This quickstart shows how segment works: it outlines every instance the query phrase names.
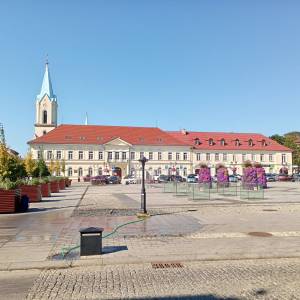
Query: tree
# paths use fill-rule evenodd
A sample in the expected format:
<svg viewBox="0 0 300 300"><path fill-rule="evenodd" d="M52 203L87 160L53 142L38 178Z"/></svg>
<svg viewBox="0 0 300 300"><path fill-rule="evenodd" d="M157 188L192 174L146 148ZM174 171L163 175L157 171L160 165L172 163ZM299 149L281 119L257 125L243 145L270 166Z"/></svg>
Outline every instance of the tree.
<svg viewBox="0 0 300 300"><path fill-rule="evenodd" d="M285 136L282 136L278 134L276 134L269 137L274 140L279 143L279 144L284 145L285 141Z"/></svg>
<svg viewBox="0 0 300 300"><path fill-rule="evenodd" d="M24 161L25 169L26 171L29 176L33 176L35 172L36 168L37 170L37 165L36 161L32 158L32 153L30 152L28 152L26 156Z"/></svg>
<svg viewBox="0 0 300 300"><path fill-rule="evenodd" d="M37 167L34 172L33 176L36 177L45 177L50 175L50 173L46 164L43 158L42 158L37 161Z"/></svg>
<svg viewBox="0 0 300 300"><path fill-rule="evenodd" d="M56 160L55 163L54 169L57 176L60 174L61 167L60 164L59 160Z"/></svg>
<svg viewBox="0 0 300 300"><path fill-rule="evenodd" d="M61 171L65 177L66 166L64 158L62 161L61 159Z"/></svg>
<svg viewBox="0 0 300 300"><path fill-rule="evenodd" d="M53 160L51 159L50 163L48 168L51 175L53 175L55 170L55 164Z"/></svg>
<svg viewBox="0 0 300 300"><path fill-rule="evenodd" d="M293 165L295 165L300 166L300 148L299 146L296 142L298 138L296 137L298 136L288 135L285 138L284 146L285 146L291 149L293 152L292 157L293 155Z"/></svg>

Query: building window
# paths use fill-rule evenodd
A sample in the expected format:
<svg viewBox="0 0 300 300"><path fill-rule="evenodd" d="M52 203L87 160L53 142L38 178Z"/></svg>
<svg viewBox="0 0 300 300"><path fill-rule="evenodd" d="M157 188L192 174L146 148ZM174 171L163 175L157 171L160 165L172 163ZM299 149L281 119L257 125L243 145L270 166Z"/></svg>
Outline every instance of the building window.
<svg viewBox="0 0 300 300"><path fill-rule="evenodd" d="M219 153L215 153L215 161L219 161Z"/></svg>
<svg viewBox="0 0 300 300"><path fill-rule="evenodd" d="M43 124L47 124L47 112L45 109L43 112Z"/></svg>
<svg viewBox="0 0 300 300"><path fill-rule="evenodd" d="M71 177L73 173L71 166L69 169L68 167L68 176Z"/></svg>
<svg viewBox="0 0 300 300"><path fill-rule="evenodd" d="M53 158L52 155L52 151L47 151L47 160L51 160Z"/></svg>
<svg viewBox="0 0 300 300"><path fill-rule="evenodd" d="M100 177L103 173L101 166L98 170L98 174Z"/></svg>
<svg viewBox="0 0 300 300"><path fill-rule="evenodd" d="M162 158L162 153L160 152L158 152L158 160L161 160Z"/></svg>
<svg viewBox="0 0 300 300"><path fill-rule="evenodd" d="M131 152L130 155L131 160L135 160L135 152Z"/></svg>
<svg viewBox="0 0 300 300"><path fill-rule="evenodd" d="M177 161L180 160L180 153L176 153L176 159Z"/></svg>
<svg viewBox="0 0 300 300"><path fill-rule="evenodd" d="M200 161L201 159L201 153L197 153L196 156L197 161Z"/></svg>
<svg viewBox="0 0 300 300"><path fill-rule="evenodd" d="M246 161L246 154L242 154L242 160L243 162Z"/></svg>
<svg viewBox="0 0 300 300"><path fill-rule="evenodd" d="M93 160L93 151L89 151L89 152L88 156L89 160Z"/></svg>
<svg viewBox="0 0 300 300"><path fill-rule="evenodd" d="M157 175L161 175L161 168L159 167L157 171Z"/></svg>
<svg viewBox="0 0 300 300"><path fill-rule="evenodd" d="M183 168L183 176L187 176L187 168L185 168L187 167Z"/></svg>
<svg viewBox="0 0 300 300"><path fill-rule="evenodd" d="M267 146L266 140L263 139L262 142L261 142L263 147Z"/></svg>
<svg viewBox="0 0 300 300"><path fill-rule="evenodd" d="M82 176L83 175L83 171L81 167L78 169L78 176Z"/></svg>
<svg viewBox="0 0 300 300"><path fill-rule="evenodd" d="M81 160L83 159L83 151L79 151L78 156L80 161Z"/></svg>
<svg viewBox="0 0 300 300"><path fill-rule="evenodd" d="M232 156L233 162L236 162L236 155L234 153Z"/></svg>
<svg viewBox="0 0 300 300"><path fill-rule="evenodd" d="M149 160L153 160L153 152L149 152Z"/></svg>
<svg viewBox="0 0 300 300"><path fill-rule="evenodd" d="M200 145L200 139L199 138L195 138L194 143L195 141L195 145Z"/></svg>
<svg viewBox="0 0 300 300"><path fill-rule="evenodd" d="M252 147L253 145L253 140L251 139L249 139L248 144L248 146Z"/></svg>
<svg viewBox="0 0 300 300"><path fill-rule="evenodd" d="M273 162L273 154L269 154L269 161L272 162Z"/></svg>
<svg viewBox="0 0 300 300"><path fill-rule="evenodd" d="M103 153L104 152L100 151L98 153L98 160L103 160Z"/></svg>
<svg viewBox="0 0 300 300"><path fill-rule="evenodd" d="M93 170L90 166L90 168L88 168L88 175L91 176L93 175Z"/></svg>
<svg viewBox="0 0 300 300"><path fill-rule="evenodd" d="M108 152L108 160L112 160L112 152L110 152L112 151Z"/></svg>
<svg viewBox="0 0 300 300"><path fill-rule="evenodd" d="M235 142L235 146L240 146L240 143L239 139L236 139Z"/></svg>
<svg viewBox="0 0 300 300"><path fill-rule="evenodd" d="M251 155L251 160L254 161L256 160L256 155L254 154Z"/></svg>
<svg viewBox="0 0 300 300"><path fill-rule="evenodd" d="M43 130L43 135L44 135L48 132L46 130Z"/></svg>
<svg viewBox="0 0 300 300"><path fill-rule="evenodd" d="M126 152L122 152L122 160L126 160L127 159L127 155Z"/></svg>
<svg viewBox="0 0 300 300"><path fill-rule="evenodd" d="M282 164L286 164L286 154L282 154Z"/></svg>
<svg viewBox="0 0 300 300"><path fill-rule="evenodd" d="M41 151L39 149L37 152L37 158L40 159L42 158Z"/></svg>
<svg viewBox="0 0 300 300"><path fill-rule="evenodd" d="M119 160L120 157L119 152L115 152L115 160Z"/></svg>
<svg viewBox="0 0 300 300"><path fill-rule="evenodd" d="M223 153L223 161L227 161L227 153Z"/></svg>
<svg viewBox="0 0 300 300"><path fill-rule="evenodd" d="M56 159L60 160L61 158L61 151L57 151L56 154Z"/></svg>
<svg viewBox="0 0 300 300"><path fill-rule="evenodd" d="M263 162L264 160L264 154L260 154L260 161Z"/></svg>
<svg viewBox="0 0 300 300"><path fill-rule="evenodd" d="M206 153L206 161L210 161L210 153Z"/></svg>
<svg viewBox="0 0 300 300"><path fill-rule="evenodd" d="M172 160L172 152L168 152L168 160Z"/></svg>
<svg viewBox="0 0 300 300"><path fill-rule="evenodd" d="M141 160L144 156L144 152L140 152L140 158Z"/></svg>
<svg viewBox="0 0 300 300"><path fill-rule="evenodd" d="M214 142L212 138L210 138L208 142L209 142L209 146L213 146L214 144Z"/></svg>
<svg viewBox="0 0 300 300"><path fill-rule="evenodd" d="M221 146L225 146L225 139L221 139Z"/></svg>
<svg viewBox="0 0 300 300"><path fill-rule="evenodd" d="M187 160L187 153L185 151L183 154L183 160Z"/></svg>
<svg viewBox="0 0 300 300"><path fill-rule="evenodd" d="M71 160L73 159L73 151L68 151L68 159Z"/></svg>

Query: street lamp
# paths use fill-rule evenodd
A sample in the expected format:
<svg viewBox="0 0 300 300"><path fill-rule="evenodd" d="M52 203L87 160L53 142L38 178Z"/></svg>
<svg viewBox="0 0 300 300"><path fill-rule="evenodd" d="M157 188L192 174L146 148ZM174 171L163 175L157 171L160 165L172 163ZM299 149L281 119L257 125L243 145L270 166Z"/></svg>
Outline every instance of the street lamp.
<svg viewBox="0 0 300 300"><path fill-rule="evenodd" d="M144 214L147 214L146 203L146 198L145 181L145 163L149 160L145 157L142 157L139 161L142 165L142 180L141 197L141 209Z"/></svg>

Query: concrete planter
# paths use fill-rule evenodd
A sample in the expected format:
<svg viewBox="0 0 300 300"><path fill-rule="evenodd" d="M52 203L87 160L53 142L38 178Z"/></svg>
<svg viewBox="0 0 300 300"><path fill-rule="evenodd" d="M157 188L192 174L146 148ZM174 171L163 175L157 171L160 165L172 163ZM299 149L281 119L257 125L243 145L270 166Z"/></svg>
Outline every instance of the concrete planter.
<svg viewBox="0 0 300 300"><path fill-rule="evenodd" d="M42 198L41 191L41 186L39 185L24 185L20 187L21 191L21 196L26 195L29 199L29 203L36 202L40 202Z"/></svg>
<svg viewBox="0 0 300 300"><path fill-rule="evenodd" d="M65 179L61 179L60 181L59 179L59 188L60 190L64 190L66 188Z"/></svg>
<svg viewBox="0 0 300 300"><path fill-rule="evenodd" d="M20 190L18 189L14 190L0 190L0 213L13 213L17 211L17 210L20 206L21 201L21 197Z"/></svg>
<svg viewBox="0 0 300 300"><path fill-rule="evenodd" d="M41 191L42 197L50 197L51 195L51 188L50 183L45 183L41 184Z"/></svg>
<svg viewBox="0 0 300 300"><path fill-rule="evenodd" d="M51 182L50 183L51 193L58 193L59 191L59 182L57 181L53 181Z"/></svg>

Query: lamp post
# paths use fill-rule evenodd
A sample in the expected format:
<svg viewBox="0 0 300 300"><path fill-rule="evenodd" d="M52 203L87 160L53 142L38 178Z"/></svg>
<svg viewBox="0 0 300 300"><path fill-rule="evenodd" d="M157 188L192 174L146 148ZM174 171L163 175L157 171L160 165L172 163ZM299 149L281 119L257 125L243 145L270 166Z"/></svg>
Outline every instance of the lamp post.
<svg viewBox="0 0 300 300"><path fill-rule="evenodd" d="M147 214L146 203L146 198L145 181L145 163L148 161L147 158L143 157L138 161L142 164L142 180L141 197L141 209L144 214Z"/></svg>

